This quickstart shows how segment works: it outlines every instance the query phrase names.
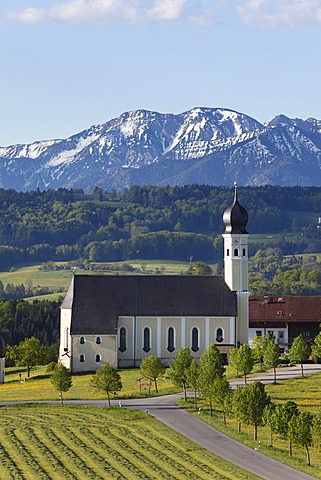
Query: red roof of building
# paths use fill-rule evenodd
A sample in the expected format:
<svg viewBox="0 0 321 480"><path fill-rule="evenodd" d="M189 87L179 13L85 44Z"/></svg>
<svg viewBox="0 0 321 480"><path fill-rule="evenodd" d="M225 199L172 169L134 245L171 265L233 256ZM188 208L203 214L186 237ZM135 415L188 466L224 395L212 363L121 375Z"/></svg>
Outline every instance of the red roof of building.
<svg viewBox="0 0 321 480"><path fill-rule="evenodd" d="M321 322L321 296L270 296L251 296L249 303L249 312L250 322L300 322L304 321L317 322Z"/></svg>

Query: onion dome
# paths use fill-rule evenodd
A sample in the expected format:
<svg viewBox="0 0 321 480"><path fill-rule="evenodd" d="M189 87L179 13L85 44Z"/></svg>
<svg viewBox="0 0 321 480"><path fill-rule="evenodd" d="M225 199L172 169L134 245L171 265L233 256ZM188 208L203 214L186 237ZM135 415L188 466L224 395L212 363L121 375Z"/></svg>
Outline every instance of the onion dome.
<svg viewBox="0 0 321 480"><path fill-rule="evenodd" d="M6 343L3 338L4 337L0 336L0 358L4 358L6 353Z"/></svg>
<svg viewBox="0 0 321 480"><path fill-rule="evenodd" d="M225 227L225 233L232 234L247 234L246 226L248 222L248 215L246 210L239 203L237 199L237 187L238 185L236 181L234 184L235 190L234 197L234 201L232 205L226 209L223 215L223 220Z"/></svg>

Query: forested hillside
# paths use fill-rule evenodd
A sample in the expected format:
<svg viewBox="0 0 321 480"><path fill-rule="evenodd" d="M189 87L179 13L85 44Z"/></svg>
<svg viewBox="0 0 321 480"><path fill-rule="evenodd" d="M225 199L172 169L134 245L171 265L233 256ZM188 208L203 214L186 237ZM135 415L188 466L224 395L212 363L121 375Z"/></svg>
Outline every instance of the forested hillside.
<svg viewBox="0 0 321 480"><path fill-rule="evenodd" d="M214 262L221 260L222 254L221 234L224 230L222 220L223 211L233 202L233 192L232 188L201 185L192 185L181 187L141 187L133 186L121 194L105 194L97 187L91 195L85 195L80 191L62 189L21 193L11 190L0 189L0 264L2 269L7 269L20 263L29 262L65 261L82 257L90 261L120 261L138 258L186 260L190 255L196 260L210 260ZM309 187L297 187L285 188L269 187L239 188L239 200L249 213L248 231L252 234L284 234L270 241L270 245L279 247L283 254L301 253L305 251L321 251L321 232L316 226L321 208L321 188ZM254 254L261 245L257 242L252 244L250 254ZM286 238L284 232L299 233L296 237ZM264 238L264 246L269 245L269 240Z"/></svg>

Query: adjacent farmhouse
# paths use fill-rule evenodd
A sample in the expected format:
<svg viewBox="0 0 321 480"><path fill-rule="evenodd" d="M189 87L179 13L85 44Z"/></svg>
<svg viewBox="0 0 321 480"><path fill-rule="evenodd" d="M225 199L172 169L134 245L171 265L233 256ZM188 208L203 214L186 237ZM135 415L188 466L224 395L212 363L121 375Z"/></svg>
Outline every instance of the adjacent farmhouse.
<svg viewBox="0 0 321 480"><path fill-rule="evenodd" d="M319 326L321 322L321 296L256 296L250 297L249 304L249 340L251 341L255 335L264 336L270 332L274 335L281 352L287 351L296 336L303 333L307 341L312 341L319 332Z"/></svg>
<svg viewBox="0 0 321 480"><path fill-rule="evenodd" d="M224 213L223 220L225 226L224 239L224 250L225 276L205 276L85 275L75 275L61 307L60 361L73 372L97 370L102 364L107 362L117 367L139 366L143 358L150 355L156 355L166 364L170 363L179 348L189 346L192 354L197 360L213 341L225 356L233 347L248 341L249 309L248 274L248 233L246 229L248 218L246 210L239 204L237 196L237 184L235 184L234 202Z"/></svg>

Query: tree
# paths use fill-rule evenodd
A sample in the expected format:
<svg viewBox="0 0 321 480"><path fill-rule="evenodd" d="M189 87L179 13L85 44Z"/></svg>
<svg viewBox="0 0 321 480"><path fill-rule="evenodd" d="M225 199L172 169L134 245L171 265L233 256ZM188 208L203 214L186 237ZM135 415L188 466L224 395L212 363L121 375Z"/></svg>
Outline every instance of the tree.
<svg viewBox="0 0 321 480"><path fill-rule="evenodd" d="M169 369L169 375L173 383L179 388L184 387L184 394L185 402L187 399L187 382L186 371L189 367L191 363L192 358L189 347L184 347L186 348L179 349Z"/></svg>
<svg viewBox="0 0 321 480"><path fill-rule="evenodd" d="M321 330L317 335L314 340L314 344L312 347L312 352L315 357L320 358L321 358Z"/></svg>
<svg viewBox="0 0 321 480"><path fill-rule="evenodd" d="M211 390L213 405L219 408L222 412L223 417L224 425L226 425L226 414L231 410L232 400L232 389L228 381L224 375L223 377L219 377L215 378L210 388Z"/></svg>
<svg viewBox="0 0 321 480"><path fill-rule="evenodd" d="M237 420L248 425L254 425L254 440L257 440L257 427L263 423L263 413L265 408L270 402L270 397L266 394L264 385L260 382L255 381L242 387L238 387L234 393L233 398L233 407Z"/></svg>
<svg viewBox="0 0 321 480"><path fill-rule="evenodd" d="M321 410L316 414L315 414L313 418L311 430L312 436L313 445L320 451L321 451Z"/></svg>
<svg viewBox="0 0 321 480"><path fill-rule="evenodd" d="M303 334L300 334L299 336L295 338L290 349L289 350L289 357L291 361L292 362L296 363L300 363L301 367L302 377L304 376L303 367L303 361L307 360L309 358L310 352L310 347L305 340Z"/></svg>
<svg viewBox="0 0 321 480"><path fill-rule="evenodd" d="M258 335L255 335L252 341L250 346L252 350L255 363L259 363L260 365L260 371L262 371L263 359L263 337Z"/></svg>
<svg viewBox="0 0 321 480"><path fill-rule="evenodd" d="M197 363L195 359L192 359L190 366L186 369L186 376L188 385L193 388L194 392L194 403L196 409L197 407L197 393L199 389L200 383L200 365Z"/></svg>
<svg viewBox="0 0 321 480"><path fill-rule="evenodd" d="M276 408L276 404L272 402L271 402L264 408L263 415L263 423L269 427L270 429L270 446L273 446L273 433L276 433L277 429L277 421Z"/></svg>
<svg viewBox="0 0 321 480"><path fill-rule="evenodd" d="M96 371L90 381L91 386L100 391L106 393L108 402L108 407L110 407L110 396L111 392L117 392L122 389L122 385L121 378L116 368L107 363Z"/></svg>
<svg viewBox="0 0 321 480"><path fill-rule="evenodd" d="M289 422L289 426L288 435L293 444L301 446L305 448L307 457L307 464L310 465L310 460L309 447L312 443L312 430L311 430L313 418L311 412L301 412L297 415L294 415Z"/></svg>
<svg viewBox="0 0 321 480"><path fill-rule="evenodd" d="M269 368L273 368L274 374L274 384L276 384L276 367L278 367L279 363L279 356L280 354L279 347L273 340L269 342L268 342L264 351L264 361L265 365Z"/></svg>
<svg viewBox="0 0 321 480"><path fill-rule="evenodd" d="M245 379L245 385L247 382L247 375L252 371L254 364L254 359L252 351L248 344L244 344L237 348L233 348L230 353L229 357L230 363L234 366L236 370L238 375L244 375Z"/></svg>
<svg viewBox="0 0 321 480"><path fill-rule="evenodd" d="M155 388L155 390L158 394L157 379L165 374L165 366L157 356L151 355L142 360L140 367L143 376L149 379L154 382Z"/></svg>
<svg viewBox="0 0 321 480"><path fill-rule="evenodd" d="M30 369L38 365L42 365L46 364L47 360L47 356L45 350L38 339L34 337L26 339L19 344L16 352L17 356L15 360L18 366L23 366L27 367L27 373L28 379L30 376Z"/></svg>
<svg viewBox="0 0 321 480"><path fill-rule="evenodd" d="M51 382L55 389L59 392L59 396L61 404L62 406L63 404L63 392L67 392L72 386L72 378L69 371L67 369L63 364L59 363L55 366L51 379Z"/></svg>
<svg viewBox="0 0 321 480"><path fill-rule="evenodd" d="M288 434L289 432L289 424L292 417L298 415L298 408L296 403L292 401L288 401L283 404L277 404L275 409L276 423L276 433L280 435L284 439L289 439L289 455L292 456L292 443L291 439Z"/></svg>
<svg viewBox="0 0 321 480"><path fill-rule="evenodd" d="M213 399L215 396L215 389L212 388L213 383L216 378L222 378L225 371L225 367L223 365L223 360L221 355L216 345L212 343L209 346L207 350L202 353L200 360L200 371L199 386L204 396L209 400L210 406L210 413L212 417L212 407Z"/></svg>

